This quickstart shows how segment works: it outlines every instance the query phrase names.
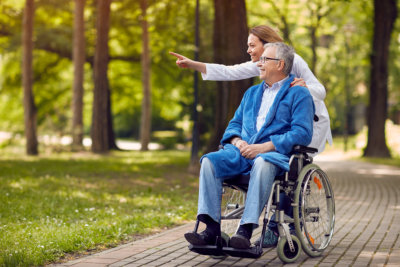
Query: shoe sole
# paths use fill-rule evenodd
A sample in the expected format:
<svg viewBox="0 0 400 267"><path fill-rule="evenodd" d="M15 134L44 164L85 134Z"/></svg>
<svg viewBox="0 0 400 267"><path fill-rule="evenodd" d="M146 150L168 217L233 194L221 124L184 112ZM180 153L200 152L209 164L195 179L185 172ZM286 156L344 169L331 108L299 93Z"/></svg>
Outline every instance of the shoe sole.
<svg viewBox="0 0 400 267"><path fill-rule="evenodd" d="M185 238L190 244L198 246L202 246L207 245L206 241L201 238L199 234L192 232L187 232L189 233L185 233L184 236Z"/></svg>
<svg viewBox="0 0 400 267"><path fill-rule="evenodd" d="M246 249L250 248L251 243L250 242L248 239L242 236L238 235L235 235L231 237L229 244L231 247L239 249Z"/></svg>

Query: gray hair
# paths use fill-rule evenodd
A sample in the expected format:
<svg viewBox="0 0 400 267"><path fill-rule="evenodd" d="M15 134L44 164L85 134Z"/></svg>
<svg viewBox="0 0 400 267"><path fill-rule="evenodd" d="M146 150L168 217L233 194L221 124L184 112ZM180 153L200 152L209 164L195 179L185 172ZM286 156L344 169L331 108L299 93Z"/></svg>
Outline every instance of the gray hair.
<svg viewBox="0 0 400 267"><path fill-rule="evenodd" d="M294 49L290 46L287 45L282 42L277 42L273 43L267 43L263 46L265 51L268 47L276 47L276 53L275 57L284 61L285 65L283 71L286 75L289 75L291 71L293 65L294 55Z"/></svg>

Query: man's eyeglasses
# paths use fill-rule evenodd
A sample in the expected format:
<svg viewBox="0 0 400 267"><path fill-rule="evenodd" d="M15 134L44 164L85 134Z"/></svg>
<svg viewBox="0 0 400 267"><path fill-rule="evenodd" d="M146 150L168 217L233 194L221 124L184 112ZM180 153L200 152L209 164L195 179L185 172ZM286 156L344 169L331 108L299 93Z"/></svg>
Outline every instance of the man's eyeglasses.
<svg viewBox="0 0 400 267"><path fill-rule="evenodd" d="M260 63L264 64L265 63L269 60L274 60L279 61L282 59L268 57L262 56L260 58Z"/></svg>

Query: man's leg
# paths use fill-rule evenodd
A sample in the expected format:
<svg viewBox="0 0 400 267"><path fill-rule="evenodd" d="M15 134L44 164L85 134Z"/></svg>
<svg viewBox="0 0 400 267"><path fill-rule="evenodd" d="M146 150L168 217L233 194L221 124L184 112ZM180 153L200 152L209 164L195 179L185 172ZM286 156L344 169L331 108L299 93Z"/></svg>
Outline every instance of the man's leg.
<svg viewBox="0 0 400 267"><path fill-rule="evenodd" d="M196 233L190 232L185 234L185 237L190 244L197 245L215 245L216 237L221 235L220 224L221 212L221 208L222 180L215 177L215 173L213 165L209 159L206 156L202 161L200 172L199 197L198 204L198 214L197 219L207 225L206 230L200 233Z"/></svg>
<svg viewBox="0 0 400 267"><path fill-rule="evenodd" d="M208 215L216 222L220 223L221 215L221 206L222 188L223 180L215 177L215 173L213 165L211 161L206 157L202 161L200 173L199 189L198 210L198 216L204 214Z"/></svg>
<svg viewBox="0 0 400 267"><path fill-rule="evenodd" d="M255 161L250 174L250 180L247 195L244 213L240 223L241 224L237 232L231 239L230 243L232 247L244 249L250 247L250 240L253 228L258 226L259 217L270 194L275 177L280 169L273 164L264 160L260 157L255 160Z"/></svg>

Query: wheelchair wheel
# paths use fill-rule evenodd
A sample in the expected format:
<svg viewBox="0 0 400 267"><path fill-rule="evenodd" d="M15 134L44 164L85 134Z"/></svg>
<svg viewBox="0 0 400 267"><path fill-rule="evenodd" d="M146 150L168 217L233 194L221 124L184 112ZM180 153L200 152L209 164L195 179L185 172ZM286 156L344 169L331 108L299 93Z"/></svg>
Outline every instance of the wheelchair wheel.
<svg viewBox="0 0 400 267"><path fill-rule="evenodd" d="M302 169L298 178L297 185L294 197L294 219L296 234L299 238L303 249L309 256L314 257L320 256L329 244L333 235L335 216L335 208L333 191L327 176L316 164L309 164Z"/></svg>
<svg viewBox="0 0 400 267"><path fill-rule="evenodd" d="M282 262L287 263L291 263L296 261L300 255L301 251L301 243L299 239L295 236L291 235L294 247L294 251L291 251L286 236L279 239L277 247L277 250L278 256Z"/></svg>
<svg viewBox="0 0 400 267"><path fill-rule="evenodd" d="M235 189L229 186L224 186L223 191L221 205L221 231L229 235L229 236L233 235L236 231L239 225L240 220L244 210L245 201L246 197L246 193L240 190Z"/></svg>

